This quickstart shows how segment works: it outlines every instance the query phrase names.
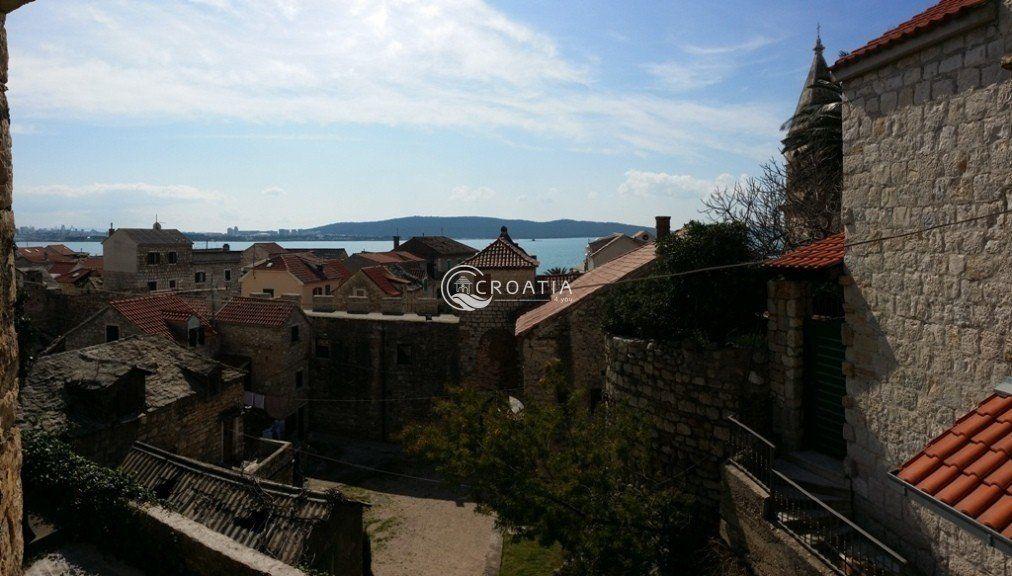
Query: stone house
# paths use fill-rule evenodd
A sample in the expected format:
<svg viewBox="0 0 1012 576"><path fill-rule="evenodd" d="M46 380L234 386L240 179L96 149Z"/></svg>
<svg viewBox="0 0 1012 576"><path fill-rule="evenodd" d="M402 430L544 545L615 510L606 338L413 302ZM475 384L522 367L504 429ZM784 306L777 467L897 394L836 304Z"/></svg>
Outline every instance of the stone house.
<svg viewBox="0 0 1012 576"><path fill-rule="evenodd" d="M323 260L306 253L281 253L257 263L246 271L240 281L241 296L262 295L271 298L290 296L299 300L303 307L311 307L315 296L332 294L335 289L348 278L351 274L342 262L334 260Z"/></svg>
<svg viewBox="0 0 1012 576"><path fill-rule="evenodd" d="M118 468L157 494L170 507L186 517L228 537L243 547L260 551L291 566L306 566L331 574L359 576L370 573L363 524L363 512L367 505L337 493L330 494L253 478L239 472L169 452L147 443L137 442Z"/></svg>
<svg viewBox="0 0 1012 576"><path fill-rule="evenodd" d="M398 250L394 250L386 252L361 252L351 255L344 263L350 272L355 272L362 268L378 266L390 268L398 275L406 277L411 277L420 281L427 278L427 265L426 260L411 253Z"/></svg>
<svg viewBox="0 0 1012 576"><path fill-rule="evenodd" d="M58 275L54 279L63 293L70 295L75 295L96 292L102 290L103 285L100 272L86 268L77 268L68 272Z"/></svg>
<svg viewBox="0 0 1012 576"><path fill-rule="evenodd" d="M504 225L495 241L461 264L476 268L480 274L474 285L475 293L494 292L493 286L498 286L502 293L493 295L491 302L483 308L461 313L460 331L461 345L461 378L464 385L505 389L517 389L522 385L521 360L515 337L515 324L520 315L539 304L536 298L522 295L510 296L505 293L507 285L519 286L522 292L524 285L535 285L538 260L513 241Z"/></svg>
<svg viewBox="0 0 1012 576"><path fill-rule="evenodd" d="M846 469L853 485L857 516L893 536L892 542L923 570L935 574L1005 574L1012 570L1006 528L1010 495L994 497L994 485L1009 486L993 465L1009 467L1008 454L989 434L1008 441L1008 426L986 427L975 433L977 422L1004 417L986 401L1012 372L1012 290L1012 238L1008 210L1012 192L1012 0L945 0L876 40L840 59L831 70L844 87L844 168L843 219L849 244L845 262L850 279L844 289L846 313ZM926 485L890 473L903 465L923 464L922 453L934 456L935 474ZM938 442L925 446L970 411L955 434L971 444ZM976 475L982 493L959 494L953 487L968 473ZM878 242L874 239L973 218L977 219L916 235ZM955 454L947 448L967 448Z"/></svg>
<svg viewBox="0 0 1012 576"><path fill-rule="evenodd" d="M259 262L280 254L287 252L285 248L275 242L256 242L243 250L240 259L241 266L244 268L250 267Z"/></svg>
<svg viewBox="0 0 1012 576"><path fill-rule="evenodd" d="M64 439L80 454L103 464L116 465L125 457L134 441L143 441L184 456L212 463L231 464L243 455L242 411L244 374L186 348L166 345L163 338L141 335L81 349L41 357L34 364L21 395L20 423L22 427L46 432Z"/></svg>
<svg viewBox="0 0 1012 576"><path fill-rule="evenodd" d="M426 277L438 280L450 269L479 251L467 245L445 236L416 236L395 248L400 251L409 253L425 260L426 264Z"/></svg>
<svg viewBox="0 0 1012 576"><path fill-rule="evenodd" d="M650 240L649 234L645 232L640 232L632 236L625 234L617 233L590 241L587 246L583 269L588 271L607 263L647 244Z"/></svg>
<svg viewBox="0 0 1012 576"><path fill-rule="evenodd" d="M410 277L401 276L395 273L395 268L380 266L361 267L333 291L335 309L358 313L374 312L401 313L412 310L415 301L425 297L425 292L421 283Z"/></svg>
<svg viewBox="0 0 1012 576"><path fill-rule="evenodd" d="M604 297L615 282L646 275L655 261L655 246L651 243L595 268L573 280L569 290L561 289L550 296L550 301L523 314L516 320L515 333L521 349L523 368L523 386L526 394L540 393L538 385L550 364L561 361L564 371L576 388L586 392L593 406L601 399L605 376L605 333L602 325Z"/></svg>
<svg viewBox="0 0 1012 576"><path fill-rule="evenodd" d="M220 338L210 319L210 312L203 302L184 298L172 293L163 293L133 298L110 301L97 312L65 333L50 347L50 351L72 350L118 340L125 337L143 334L165 338L177 344L210 355L216 354Z"/></svg>
<svg viewBox="0 0 1012 576"><path fill-rule="evenodd" d="M459 382L459 358L460 352L459 319L451 314L427 317L410 314L401 316L309 311L308 316L313 326L314 341L309 396L320 401L309 403L309 428L314 441L338 437L351 437L394 442L407 422L426 419L430 414L433 401L425 399L446 394L447 388Z"/></svg>
<svg viewBox="0 0 1012 576"><path fill-rule="evenodd" d="M305 399L311 377L309 360L313 342L313 329L302 308L290 301L237 297L228 302L214 316L215 329L220 339L220 359L229 364L241 367L249 374L245 385L247 405L255 408L262 418L250 423L253 432L278 437L301 437L305 430Z"/></svg>
<svg viewBox="0 0 1012 576"><path fill-rule="evenodd" d="M192 274L192 241L176 229L163 229L160 223L155 222L151 229L126 228L110 229L108 237L103 242L103 271L105 290L117 292L138 292L162 290L191 290L194 286Z"/></svg>
<svg viewBox="0 0 1012 576"><path fill-rule="evenodd" d="M242 270L242 261L243 252L230 250L229 244L225 244L220 248L196 249L192 250L192 269L193 287L197 290L210 290L223 292L229 295L239 295L240 281Z"/></svg>

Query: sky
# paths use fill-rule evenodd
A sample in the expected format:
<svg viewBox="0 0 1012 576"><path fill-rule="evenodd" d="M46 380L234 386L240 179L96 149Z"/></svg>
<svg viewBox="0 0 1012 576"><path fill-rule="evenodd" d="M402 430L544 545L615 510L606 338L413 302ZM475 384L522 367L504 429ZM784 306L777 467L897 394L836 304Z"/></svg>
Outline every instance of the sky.
<svg viewBox="0 0 1012 576"><path fill-rule="evenodd" d="M15 165L15 213L17 225L95 227L148 226L155 220L185 230L308 228L337 221L375 220L410 215L476 215L543 220L566 218L651 224L655 214L671 214L675 225L699 217L703 199L715 189L757 172L760 163L777 156L780 127L793 111L807 71L818 24L831 62L841 50L852 50L932 4L932 0L766 0L684 1L514 0L350 1L328 0L47 0L29 5L7 17L11 64L9 86Z"/></svg>

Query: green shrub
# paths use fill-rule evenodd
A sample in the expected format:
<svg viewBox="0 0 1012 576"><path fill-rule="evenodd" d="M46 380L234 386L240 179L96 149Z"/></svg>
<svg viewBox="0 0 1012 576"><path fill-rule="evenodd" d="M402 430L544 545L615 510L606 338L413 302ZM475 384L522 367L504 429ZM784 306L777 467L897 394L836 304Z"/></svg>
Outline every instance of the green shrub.
<svg viewBox="0 0 1012 576"><path fill-rule="evenodd" d="M26 499L31 506L52 517L63 528L74 534L96 538L113 534L113 529L119 526L134 513L128 502L146 503L155 501L154 495L123 472L98 465L78 455L66 444L50 436L32 431L24 431L23 436L23 458L22 477Z"/></svg>
<svg viewBox="0 0 1012 576"><path fill-rule="evenodd" d="M723 345L757 331L758 317L765 303L765 287L760 271L752 266L621 284L612 288L606 300L604 324L608 332L622 336L662 340L693 339L703 343ZM662 276L700 269L754 261L755 257L750 246L747 229L743 225L732 223L705 224L693 221L687 224L681 233L671 235L657 242L658 259L649 276Z"/></svg>

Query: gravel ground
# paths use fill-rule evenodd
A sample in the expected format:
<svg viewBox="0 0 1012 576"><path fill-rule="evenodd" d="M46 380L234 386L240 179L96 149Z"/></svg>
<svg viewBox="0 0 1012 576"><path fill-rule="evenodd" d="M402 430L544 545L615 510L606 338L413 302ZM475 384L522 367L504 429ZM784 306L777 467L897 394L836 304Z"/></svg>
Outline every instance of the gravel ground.
<svg viewBox="0 0 1012 576"><path fill-rule="evenodd" d="M143 573L122 563L115 559L105 555L92 546L79 543L65 545L33 561L24 573L24 576L143 576Z"/></svg>
<svg viewBox="0 0 1012 576"><path fill-rule="evenodd" d="M371 503L365 517L372 544L373 569L375 576L481 576L493 528L493 518L476 513L474 504L466 501L464 490L450 489L440 484L364 470L306 455L303 459L303 467L308 476L307 487L322 490L336 486L348 496ZM379 443L355 442L328 449L307 447L306 451L327 456L360 465L417 477L435 478L433 470L406 463L397 448Z"/></svg>

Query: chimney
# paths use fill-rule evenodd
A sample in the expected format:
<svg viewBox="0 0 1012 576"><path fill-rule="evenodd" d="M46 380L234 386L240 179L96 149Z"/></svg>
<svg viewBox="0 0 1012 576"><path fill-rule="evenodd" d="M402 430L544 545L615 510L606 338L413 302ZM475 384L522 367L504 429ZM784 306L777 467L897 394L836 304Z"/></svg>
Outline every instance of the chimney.
<svg viewBox="0 0 1012 576"><path fill-rule="evenodd" d="M114 234L115 230L115 229L112 222L110 222L110 226L108 230L108 234L107 237L111 237Z"/></svg>
<svg viewBox="0 0 1012 576"><path fill-rule="evenodd" d="M394 235L393 238L393 249L396 250L399 248L400 244L400 236L398 235Z"/></svg>
<svg viewBox="0 0 1012 576"><path fill-rule="evenodd" d="M671 216L655 216L655 227L656 239L659 240L670 235L670 224Z"/></svg>

